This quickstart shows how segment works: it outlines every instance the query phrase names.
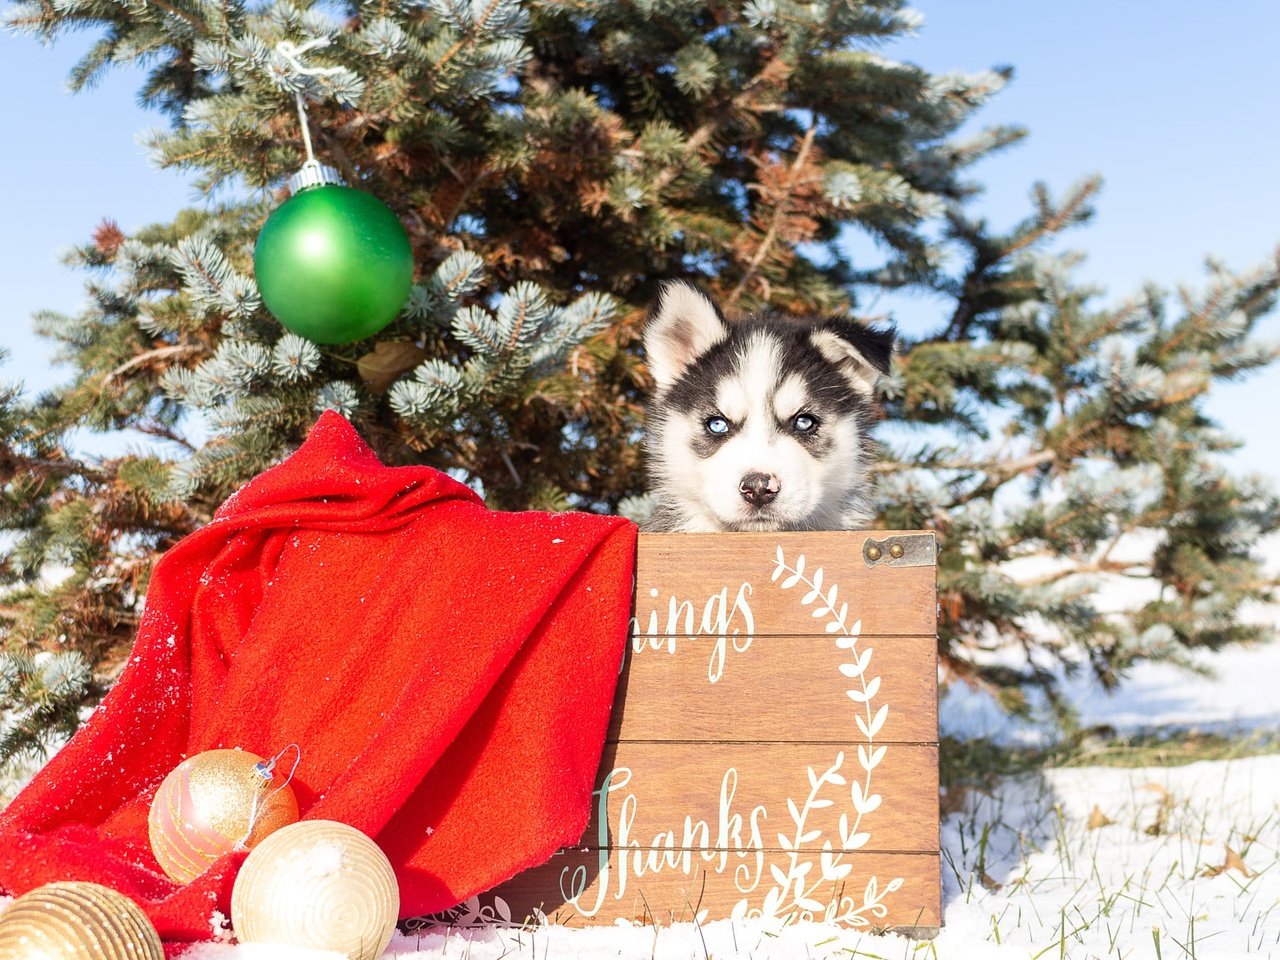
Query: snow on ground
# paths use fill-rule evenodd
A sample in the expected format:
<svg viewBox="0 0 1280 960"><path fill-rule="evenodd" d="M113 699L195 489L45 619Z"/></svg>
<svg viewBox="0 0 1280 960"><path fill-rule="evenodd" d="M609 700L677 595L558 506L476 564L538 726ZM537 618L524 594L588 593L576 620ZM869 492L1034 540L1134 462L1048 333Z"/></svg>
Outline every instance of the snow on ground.
<svg viewBox="0 0 1280 960"><path fill-rule="evenodd" d="M1104 691L1086 672L1062 681L1063 694L1076 709L1083 727L1110 727L1123 734L1155 728L1179 727L1230 733L1280 729L1280 692L1275 679L1280 676L1280 641L1258 646L1227 649L1215 654L1196 654L1193 660L1211 673L1203 678L1177 667L1158 663L1140 663L1115 693ZM942 732L959 738L988 737L1003 743L1045 740L1049 726L1027 725L1008 716L986 695L956 684L948 688L939 705Z"/></svg>
<svg viewBox="0 0 1280 960"><path fill-rule="evenodd" d="M972 793L963 812L944 822L944 895L947 928L936 944L940 956L1030 956L1111 957L1280 957L1280 755L1167 768L1050 770L1038 777L1005 782L991 797Z"/></svg>
<svg viewBox="0 0 1280 960"><path fill-rule="evenodd" d="M651 927L436 930L394 939L386 960L568 960L603 957L637 960L809 958L1060 958L1204 958L1208 960L1280 958L1280 755L1152 769L1065 769L1004 783L992 795L970 794L963 810L946 818L943 828L944 929L934 940L916 942L897 935L880 936L813 925L772 928L739 920ZM183 960L319 960L337 955L277 948L207 944L186 953Z"/></svg>

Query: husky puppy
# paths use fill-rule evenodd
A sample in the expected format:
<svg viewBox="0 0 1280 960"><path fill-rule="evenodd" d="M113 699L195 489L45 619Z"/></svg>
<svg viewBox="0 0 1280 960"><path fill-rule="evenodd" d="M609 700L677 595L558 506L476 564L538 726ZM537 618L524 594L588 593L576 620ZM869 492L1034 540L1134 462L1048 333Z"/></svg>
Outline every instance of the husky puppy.
<svg viewBox="0 0 1280 960"><path fill-rule="evenodd" d="M644 529L657 532L821 530L858 529L870 520L867 502L866 432L871 422L873 389L880 375L887 373L893 348L893 331L875 329L842 317L794 318L768 312L727 322L718 305L693 286L675 281L664 286L644 331L644 348L657 387L647 409L647 465L656 509Z"/></svg>

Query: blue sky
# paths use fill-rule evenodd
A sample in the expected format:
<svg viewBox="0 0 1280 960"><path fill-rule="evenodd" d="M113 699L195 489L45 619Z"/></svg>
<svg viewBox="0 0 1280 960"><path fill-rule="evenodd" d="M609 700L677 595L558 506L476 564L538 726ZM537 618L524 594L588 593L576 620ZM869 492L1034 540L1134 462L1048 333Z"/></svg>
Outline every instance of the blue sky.
<svg viewBox="0 0 1280 960"><path fill-rule="evenodd" d="M1098 171L1107 179L1095 223L1068 235L1063 246L1088 253L1080 276L1107 289L1106 301L1118 300L1148 279L1167 287L1202 284L1204 255L1215 254L1236 269L1267 259L1280 243L1280 188L1274 174L1280 143L1280 56L1280 3L1242 0L1216 7L1186 0L1111 2L1088 0L1054 4L985 0L923 0L924 26L918 37L889 46L883 53L941 72L1013 64L1016 80L978 115L978 123L1020 123L1031 128L1025 143L979 165L973 175L988 187L976 208L1000 226L1024 215L1031 183L1041 179L1059 194L1081 176ZM75 96L65 93L66 72L89 38L77 36L46 49L29 38L0 34L0 88L8 93L6 125L18 141L0 144L0 289L4 290L1 343L13 354L0 375L20 378L38 390L60 376L49 364L48 347L30 332L30 315L41 307L73 312L82 300L82 277L61 266L58 252L82 240L105 215L129 229L169 218L194 196L181 176L153 168L136 142L137 133L162 121L135 106L137 77L110 73L97 88ZM1222 389L1209 408L1229 431L1247 440L1238 465L1280 479L1280 460L1269 424L1280 408L1280 368ZM925 299L893 304L908 326L925 322L939 307ZM1272 316L1260 333L1280 341L1280 317Z"/></svg>

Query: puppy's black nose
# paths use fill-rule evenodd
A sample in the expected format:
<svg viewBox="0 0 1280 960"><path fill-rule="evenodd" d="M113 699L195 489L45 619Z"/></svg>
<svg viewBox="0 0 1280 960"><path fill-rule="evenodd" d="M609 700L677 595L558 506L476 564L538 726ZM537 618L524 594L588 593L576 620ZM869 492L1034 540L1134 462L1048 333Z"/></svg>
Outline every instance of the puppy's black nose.
<svg viewBox="0 0 1280 960"><path fill-rule="evenodd" d="M739 487L742 497L749 503L757 507L762 507L772 502L777 496L780 490L780 481L776 475L753 472L744 476L741 481Z"/></svg>

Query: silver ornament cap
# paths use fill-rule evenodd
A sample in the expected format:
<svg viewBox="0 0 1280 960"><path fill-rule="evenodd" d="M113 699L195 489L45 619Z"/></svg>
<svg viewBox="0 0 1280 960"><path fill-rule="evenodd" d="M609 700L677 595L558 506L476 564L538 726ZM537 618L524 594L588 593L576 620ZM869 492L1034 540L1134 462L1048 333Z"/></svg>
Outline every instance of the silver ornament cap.
<svg viewBox="0 0 1280 960"><path fill-rule="evenodd" d="M346 183L335 168L325 165L314 159L309 159L303 165L286 183L292 196L304 190L313 187L332 184L342 185Z"/></svg>

